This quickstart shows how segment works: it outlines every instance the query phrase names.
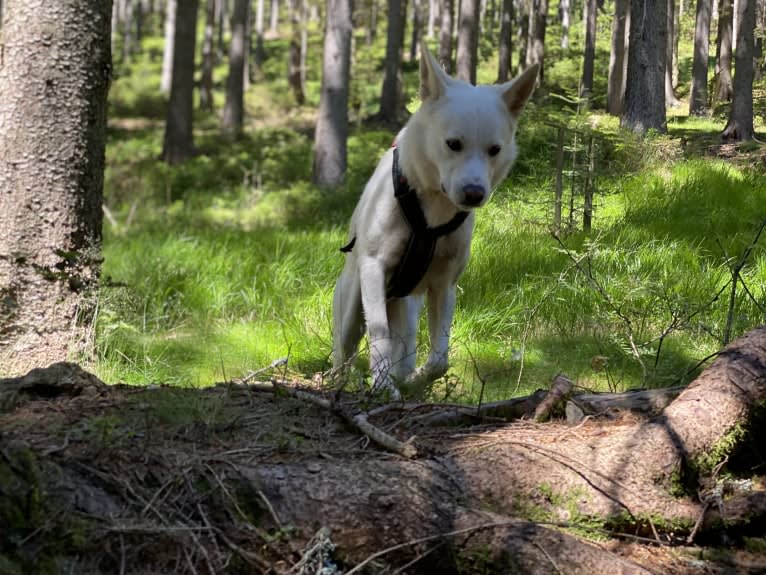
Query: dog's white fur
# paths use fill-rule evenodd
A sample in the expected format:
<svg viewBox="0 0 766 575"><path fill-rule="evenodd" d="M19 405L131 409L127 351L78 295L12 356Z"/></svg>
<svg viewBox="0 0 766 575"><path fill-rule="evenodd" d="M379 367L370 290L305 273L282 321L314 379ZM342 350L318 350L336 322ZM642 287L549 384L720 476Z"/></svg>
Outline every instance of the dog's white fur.
<svg viewBox="0 0 766 575"><path fill-rule="evenodd" d="M511 82L494 86L474 86L448 76L425 48L420 61L420 91L422 104L397 137L400 168L417 195L429 226L435 227L450 221L459 210L471 212L464 223L453 233L438 239L433 260L425 276L407 298L386 300L387 283L407 246L410 230L394 195L392 176L393 151L387 151L366 186L352 217L349 238L357 238L336 285L333 302L334 330L334 366L341 369L355 353L366 328L370 345L370 362L374 390L388 390L392 398L400 398L397 383L418 384L438 378L447 372L449 336L455 306L456 282L468 262L474 221L473 209L486 204L493 188L506 177L517 155L515 135L518 118L534 88L538 66L531 67ZM428 319L431 349L426 363L415 371L417 322L425 293L428 297ZM454 146L460 141L460 151L452 150L448 142Z"/></svg>

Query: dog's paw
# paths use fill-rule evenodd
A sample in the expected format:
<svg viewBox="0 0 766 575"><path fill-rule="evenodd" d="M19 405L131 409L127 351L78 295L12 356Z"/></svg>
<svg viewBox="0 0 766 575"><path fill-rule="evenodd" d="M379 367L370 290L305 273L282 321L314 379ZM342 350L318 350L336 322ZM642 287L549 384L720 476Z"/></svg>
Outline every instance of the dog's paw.
<svg viewBox="0 0 766 575"><path fill-rule="evenodd" d="M448 364L430 364L426 363L426 364L418 368L406 378L406 385L415 388L422 387L443 376L448 372Z"/></svg>
<svg viewBox="0 0 766 575"><path fill-rule="evenodd" d="M372 393L390 401L400 401L402 398L401 394L396 385L390 379L387 381L380 381L375 383L372 388Z"/></svg>

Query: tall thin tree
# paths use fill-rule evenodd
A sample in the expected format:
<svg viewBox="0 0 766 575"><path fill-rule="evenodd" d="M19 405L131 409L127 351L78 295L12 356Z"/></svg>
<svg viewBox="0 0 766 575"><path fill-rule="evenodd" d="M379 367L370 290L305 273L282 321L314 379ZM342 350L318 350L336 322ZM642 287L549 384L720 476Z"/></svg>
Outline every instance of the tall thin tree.
<svg viewBox="0 0 766 575"><path fill-rule="evenodd" d="M502 83L508 81L511 75L512 65L513 43L514 0L503 0L501 12L501 24L498 55L498 77L497 82Z"/></svg>
<svg viewBox="0 0 766 575"><path fill-rule="evenodd" d="M170 164L181 163L191 158L194 152L193 135L193 107L194 69L198 0L177 0L177 11L175 21L175 33L173 42L172 71L172 79L166 121L162 159Z"/></svg>
<svg viewBox="0 0 766 575"><path fill-rule="evenodd" d="M665 92L666 106L671 107L676 107L679 103L675 95L673 80L674 68L673 70L674 48L676 41L675 37L677 32L675 25L675 0L668 0L666 17L667 19L667 40L665 50Z"/></svg>
<svg viewBox="0 0 766 575"><path fill-rule="evenodd" d="M419 52L419 43L422 25L422 9L421 0L412 0L412 19L411 34L410 49L408 57L408 61L415 61Z"/></svg>
<svg viewBox="0 0 766 575"><path fill-rule="evenodd" d="M302 71L302 33L305 26L305 0L290 0L290 4L291 8L290 13L291 33L289 46L288 67L288 82L291 87L295 100L298 105L303 105L305 101L305 93L303 81L304 77Z"/></svg>
<svg viewBox="0 0 766 575"><path fill-rule="evenodd" d="M348 110L351 50L352 18L351 0L327 0L326 25L324 44L320 101L314 140L315 144L313 174L313 181L320 186L336 186L343 182L347 165Z"/></svg>
<svg viewBox="0 0 766 575"><path fill-rule="evenodd" d="M476 84L476 77L478 50L480 0L460 0L460 10L458 25L458 37L456 67L457 77L472 84Z"/></svg>
<svg viewBox="0 0 766 575"><path fill-rule="evenodd" d="M597 20L597 4L596 0L586 0L584 7L585 15L585 44L582 74L580 84L580 97L586 99L590 98L593 88L593 79L595 59L596 34Z"/></svg>
<svg viewBox="0 0 766 575"><path fill-rule="evenodd" d="M615 14L612 23L612 32L610 58L608 73L607 96L607 111L611 114L617 116L621 115L623 106L627 74L627 53L629 41L630 17L630 0L615 0L614 10Z"/></svg>
<svg viewBox="0 0 766 575"><path fill-rule="evenodd" d="M529 20L528 43L526 57L526 65L531 66L535 64L539 64L539 80L542 81L544 77L544 50L547 22L548 4L548 0L531 0L531 8L529 14Z"/></svg>
<svg viewBox="0 0 766 575"><path fill-rule="evenodd" d="M213 80L214 58L214 46L213 46L215 26L215 8L216 0L206 0L205 23L202 47L201 52L201 72L199 94L200 108L209 111L213 111Z"/></svg>
<svg viewBox="0 0 766 575"><path fill-rule="evenodd" d="M621 125L635 132L644 133L649 130L666 131L665 89L665 45L667 33L666 16L667 0L644 0L631 5L627 77L624 107L621 119Z"/></svg>
<svg viewBox="0 0 766 575"><path fill-rule="evenodd" d="M694 42L694 50L689 110L691 115L704 115L707 111L707 78L709 54L709 35L712 5L713 0L697 0Z"/></svg>
<svg viewBox="0 0 766 575"><path fill-rule="evenodd" d="M176 20L178 0L167 0L164 27L164 35L163 58L162 64L160 89L163 94L169 94L171 89L173 68L174 43L176 32Z"/></svg>
<svg viewBox="0 0 766 575"><path fill-rule="evenodd" d="M386 54L384 64L384 76L381 94L379 116L384 122L397 123L403 110L401 79L402 46L404 35L404 25L402 0L387 0L388 12L388 25L386 45Z"/></svg>
<svg viewBox="0 0 766 575"><path fill-rule="evenodd" d="M723 131L722 136L725 140L734 141L745 141L754 139L753 114L753 90L754 68L753 64L756 0L737 0L737 45L735 59L734 89L732 105L727 125Z"/></svg>
<svg viewBox="0 0 766 575"><path fill-rule="evenodd" d="M561 26L561 36L560 47L564 50L568 50L569 46L570 11L570 0L559 0L558 13Z"/></svg>
<svg viewBox="0 0 766 575"><path fill-rule="evenodd" d="M262 76L263 68L263 64L265 59L264 36L264 24L265 0L257 0L256 6L255 27L255 42L254 65L255 78L258 79Z"/></svg>
<svg viewBox="0 0 766 575"><path fill-rule="evenodd" d="M718 30L716 44L716 92L715 97L717 101L730 101L733 93L732 73L732 47L733 25L733 0L719 0L719 11Z"/></svg>
<svg viewBox="0 0 766 575"><path fill-rule="evenodd" d="M2 15L2 63L0 67L0 230L0 376L19 374L89 350L88 334L100 269L103 187L108 89L111 73L110 23L113 4L108 0L21 0L4 3Z"/></svg>
<svg viewBox="0 0 766 575"><path fill-rule="evenodd" d="M241 132L244 124L244 94L245 60L247 55L246 40L247 15L249 0L235 0L230 23L232 32L230 41L229 60L229 72L226 85L226 96L222 124L223 131L230 136L235 136Z"/></svg>
<svg viewBox="0 0 766 575"><path fill-rule="evenodd" d="M440 28L439 57L440 63L448 74L452 73L453 36L455 7L454 0L442 0Z"/></svg>

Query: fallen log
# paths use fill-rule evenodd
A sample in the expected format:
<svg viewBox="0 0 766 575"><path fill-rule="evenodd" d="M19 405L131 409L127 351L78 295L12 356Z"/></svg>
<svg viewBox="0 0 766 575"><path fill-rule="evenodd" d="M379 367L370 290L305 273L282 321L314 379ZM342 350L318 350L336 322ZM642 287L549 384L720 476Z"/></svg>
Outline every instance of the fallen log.
<svg viewBox="0 0 766 575"><path fill-rule="evenodd" d="M1 496L19 504L0 506L0 521L10 533L0 546L4 558L15 564L36 552L75 572L127 572L151 549L154 573L184 565L187 572L216 572L236 558L256 572L289 572L320 527L329 528L333 560L345 571L364 563L358 572L385 573L400 568L414 572L453 572L468 564L490 572L549 573L646 573L645 569L561 530L563 525L581 532L630 532L664 543L684 542L686 538L746 525L748 505L760 508L763 497L756 492L729 500L701 500L699 493L718 483L717 474L748 432L758 431L757 408L766 398L766 328L758 328L726 347L711 366L658 415L644 419L589 420L576 427L557 422L540 424L525 420L491 428L419 430L416 459L358 446L359 431L332 425L337 416L325 406L306 406L301 400L237 388L177 391L211 406L178 423L170 424L151 406L183 403L163 390L130 393L114 389L110 404L89 407L87 395L56 398L57 406L41 418L42 400L0 416L0 474L4 478ZM386 426L375 421L376 426L404 441L411 433L405 422ZM290 428L305 427L300 443L292 443ZM89 527L63 519L74 511ZM67 545L43 545L52 535ZM83 532L88 533L88 548L79 543Z"/></svg>

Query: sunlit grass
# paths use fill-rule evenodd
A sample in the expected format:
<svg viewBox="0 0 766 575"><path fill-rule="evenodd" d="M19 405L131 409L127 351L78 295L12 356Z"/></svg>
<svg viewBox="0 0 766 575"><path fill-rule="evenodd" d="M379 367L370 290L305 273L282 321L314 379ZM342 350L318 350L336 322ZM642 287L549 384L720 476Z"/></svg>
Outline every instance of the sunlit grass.
<svg viewBox="0 0 766 575"><path fill-rule="evenodd" d="M529 106L521 121L519 160L510 179L497 190L490 204L479 213L470 264L460 282L449 375L434 392L469 401L499 399L545 386L561 370L585 387L604 390L689 381L697 361L719 348L727 320L730 269L748 246L766 213L766 178L737 164L696 158L726 123L720 115L692 120L674 111L668 119L669 136L653 135L644 141L619 131L619 121L594 109L582 111L553 95ZM97 320L98 359L94 369L108 382L202 386L241 375L287 356L291 368L309 376L330 366L332 289L345 257L337 249L346 242L348 219L364 184L395 132L367 127L358 121L377 112L385 34L380 30L377 42L368 48L359 34L351 93L353 131L349 141L349 170L346 184L332 193L310 184L313 111L319 96L320 35L312 36L306 106L296 111L286 80L286 39L269 41L262 82L254 84L246 97L249 117L244 136L234 141L222 137L217 128L226 69L216 68L216 113L196 112L198 155L183 166L169 168L160 162L165 101L158 93L160 52L155 46L123 67L112 91L112 121L107 152L106 203L110 216L105 223L103 282ZM565 169L585 173L581 157L573 167L571 149L582 149L594 133L597 153L593 231L582 232L582 181L566 177L562 243L551 236L557 122L578 130L577 141L569 135ZM741 272L749 292L740 289L733 315L734 335L766 320L766 256L761 239ZM554 63L547 71L550 90L568 98L576 94L582 38L578 26L568 55L553 47ZM495 81L496 59L484 40L480 81ZM416 106L417 64L405 66L406 100ZM421 350L427 350L425 320L420 329Z"/></svg>

